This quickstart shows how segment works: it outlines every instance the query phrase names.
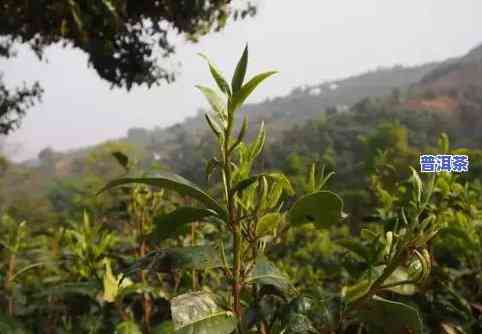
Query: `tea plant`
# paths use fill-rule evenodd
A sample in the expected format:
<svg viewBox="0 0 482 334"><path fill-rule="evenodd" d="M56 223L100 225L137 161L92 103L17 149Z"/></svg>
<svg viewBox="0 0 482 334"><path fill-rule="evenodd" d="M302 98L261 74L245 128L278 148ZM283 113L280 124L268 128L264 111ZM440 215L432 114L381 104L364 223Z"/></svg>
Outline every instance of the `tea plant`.
<svg viewBox="0 0 482 334"><path fill-rule="evenodd" d="M263 148L266 138L263 123L252 143L244 142L249 127L246 115L236 135L236 123L245 101L259 84L276 72L270 71L259 74L245 81L249 54L246 48L236 67L230 85L219 71L205 56L211 74L220 92L206 86L197 86L209 101L212 111L204 116L217 141L218 153L207 163L207 175L220 175L222 187L222 201L177 174L160 173L152 177L123 178L112 181L102 191L135 183L175 192L198 202L199 206L181 206L157 218L157 230L171 229L175 233L186 233L184 227L191 225L213 225L215 239L197 245L193 237L191 246L169 248L153 251L140 258L129 271L165 272L186 271L191 273L193 290L170 299L172 323L164 323L164 329L172 327L175 333L280 333L297 333L318 332L312 321L314 311L323 307L331 315L331 330L347 330L355 323L361 331L366 325L371 330L390 328L389 333L422 333L422 324L418 311L411 306L382 297L386 290L409 295L417 285L427 280L433 263L427 246L439 230L437 214L427 213L434 187L433 179L425 191L421 180L414 170L410 183L412 187L410 206L388 216L381 209L377 218L388 222L385 230L366 230L361 241L345 240L341 244L366 261L366 270L352 285L344 287L335 305L319 294L305 295L293 286L290 280L268 259L267 252L271 245L282 241L282 236L290 229L310 224L319 228L329 228L344 219L343 203L337 194L322 189L329 177L312 168L307 186L308 192L289 206L287 199L295 193L286 176L276 172L252 173L253 165ZM197 272L202 273L205 282L214 284L211 289L201 282ZM214 279L213 272L222 274L222 280ZM387 316L392 317L389 323L384 321Z"/></svg>
<svg viewBox="0 0 482 334"><path fill-rule="evenodd" d="M470 182L464 181L461 175L445 173L440 173L434 182L432 188L432 199L425 208L424 217L436 217L439 233L426 245L432 255L432 276L424 282L420 293L413 299L417 304L426 317L427 328L439 328L444 333L478 333L482 328L481 312L477 309L481 299L481 260L482 212L480 204L482 193L480 182ZM372 184L379 201L379 215L384 216L386 220L397 215L401 208L410 207L410 198L407 194L407 185L402 182L386 184L381 177L381 169L372 178ZM447 135L441 135L434 153L461 154L468 153L463 150L451 150ZM379 168L388 171L390 167L387 161L381 161ZM388 186L392 190L391 194L387 190Z"/></svg>
<svg viewBox="0 0 482 334"><path fill-rule="evenodd" d="M90 333L151 334L188 333L192 334L383 333L425 333L427 328L437 328L446 333L478 333L482 325L477 311L481 304L481 187L479 182L465 183L461 177L444 173L422 179L413 168L403 181L391 163L391 156L380 152L372 162L371 190L377 205L368 223L361 226L348 225L341 198L326 188L334 173L312 164L305 179L297 172L306 161L293 161L295 185L304 192L297 196L287 176L279 172L256 170L266 139L264 125L254 134L242 106L257 86L276 72L264 72L246 80L248 52L246 47L229 83L211 61L204 56L217 88L198 86L213 109L204 117L216 143L216 154L205 164L210 187L207 191L178 175L162 171L145 174L138 164L119 151L113 153L125 176L108 183L101 192L116 189L107 199L97 198L75 203L103 203L101 212L96 216L95 205L87 205L91 214L66 215L62 225L39 228L6 216L0 220L0 333ZM114 161L110 155L109 164L99 163L99 175L105 177ZM449 153L447 137L441 137L439 151Z"/></svg>

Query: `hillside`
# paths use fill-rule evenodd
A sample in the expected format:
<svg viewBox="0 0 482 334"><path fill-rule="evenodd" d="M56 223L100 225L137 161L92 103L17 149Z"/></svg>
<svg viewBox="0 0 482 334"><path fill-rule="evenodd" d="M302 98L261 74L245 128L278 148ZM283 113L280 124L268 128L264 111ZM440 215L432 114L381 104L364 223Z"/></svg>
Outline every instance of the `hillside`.
<svg viewBox="0 0 482 334"><path fill-rule="evenodd" d="M258 124L262 120L266 123L273 136L296 124L301 124L306 121L317 117L329 107L334 107L340 110L346 110L364 97L381 97L391 93L393 89L407 88L411 85L418 82L426 75L437 67L437 63L430 63L419 66L411 67L398 66L391 68L383 68L342 79L324 82L320 84L295 88L288 95L267 100L254 104L249 104L245 107L245 111L249 118L250 123ZM205 129L204 116L200 115L192 117L179 124L163 129L158 129L152 132L153 139L158 143L170 141L180 129L193 133Z"/></svg>
<svg viewBox="0 0 482 334"><path fill-rule="evenodd" d="M347 109L365 97L381 97L389 95L395 90L402 90L411 88L418 92L426 89L447 88L460 88L473 85L482 86L482 44L461 57L452 58L442 62L434 62L412 67L397 66L389 68L382 68L346 78L324 82L319 84L299 87L294 88L288 95L265 100L259 103L246 105L245 110L249 117L250 122L258 124L263 119L270 129L278 132L297 124L301 124L308 120L319 117L320 113L331 107L342 111ZM170 127L160 128L150 131L142 131L142 129L135 129L127 136L128 141L138 143L142 132L146 136L151 135L150 139L159 142L167 142L176 137L176 133L183 132L198 134L206 128L202 109L200 114Z"/></svg>
<svg viewBox="0 0 482 334"><path fill-rule="evenodd" d="M478 46L462 57L449 59L439 63L432 63L411 67L396 66L391 68L382 68L346 78L293 89L288 95L266 100L259 103L246 105L245 110L251 124L258 124L264 120L270 134L269 139L271 143L281 142L285 132L297 125L302 125L310 120L317 119L328 109L340 112L348 111L353 105L367 97L376 98L402 94L409 97L400 100L400 108L411 110L427 109L432 110L453 111L459 109L462 100L453 96L454 88L482 87L482 46ZM193 167L201 173L202 169L195 165L201 158L200 148L207 139L205 122L203 115L204 111L200 110L197 116L191 117L180 123L166 128L157 127L153 129L133 128L129 130L127 136L117 141L140 148L150 156L150 160L154 159L166 166L192 172ZM75 161L83 158L96 147L89 147L84 149L61 153L56 152L57 165L60 169L56 175L67 175L75 170ZM39 162L34 160L23 165L37 166ZM249 136L256 130L256 126L251 126ZM427 90L431 93L427 98Z"/></svg>
<svg viewBox="0 0 482 334"><path fill-rule="evenodd" d="M482 44L481 44L462 57L448 60L444 62L423 77L419 85L420 89L427 89L440 94L440 93L455 89L461 89L471 87L482 87Z"/></svg>

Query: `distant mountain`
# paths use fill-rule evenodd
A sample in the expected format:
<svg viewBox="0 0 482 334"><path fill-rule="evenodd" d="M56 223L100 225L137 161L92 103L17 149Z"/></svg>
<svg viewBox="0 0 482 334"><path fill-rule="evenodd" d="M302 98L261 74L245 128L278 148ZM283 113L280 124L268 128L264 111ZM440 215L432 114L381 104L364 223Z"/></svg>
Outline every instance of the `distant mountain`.
<svg viewBox="0 0 482 334"><path fill-rule="evenodd" d="M452 58L442 63L422 78L419 87L423 89L429 89L436 93L445 92L455 88L457 89L461 89L469 87L482 87L482 44L473 49L466 55L458 58Z"/></svg>
<svg viewBox="0 0 482 334"><path fill-rule="evenodd" d="M329 109L339 111L349 110L352 105L367 97L376 98L390 95L396 91L419 91L430 90L435 92L448 90L466 85L478 85L482 87L482 44L462 57L454 58L441 62L434 62L412 67L397 66L389 68L381 68L357 75L342 79L323 82L319 84L294 88L288 95L265 100L259 103L246 105L243 114L248 115L250 124L258 124L263 120L268 128L270 141L276 141L283 132L297 124L302 124L309 120L320 117L325 110ZM130 129L126 137L119 140L148 149L159 160L168 163L176 157L186 155L178 152L181 148L194 147L204 140L207 129L203 115L204 111L200 110L197 116L187 118L182 122L175 125L163 128L158 127L150 130L141 128ZM406 105L410 108L455 108L453 101L446 99L444 93L440 99L431 101L421 100L409 100ZM72 151L65 154L66 158L85 155L89 148ZM251 126L249 136L253 134L258 126Z"/></svg>
<svg viewBox="0 0 482 334"><path fill-rule="evenodd" d="M265 100L259 103L246 105L243 114L247 115L251 124L258 124L263 120L269 131L271 140L275 140L277 135L296 124L301 124L311 119L318 117L328 108L334 108L338 110L347 110L354 104L366 97L380 97L388 95L395 89L405 89L418 82L437 67L440 63L431 63L412 67L397 66L390 68L379 68L375 70L343 79L328 81L315 85L299 87L292 90L288 95ZM180 134L200 135L207 129L202 111L196 116L188 118L183 122L166 128L158 128L150 132L150 136L145 133L145 144L154 142L159 148L172 144ZM254 127L250 127L253 132Z"/></svg>

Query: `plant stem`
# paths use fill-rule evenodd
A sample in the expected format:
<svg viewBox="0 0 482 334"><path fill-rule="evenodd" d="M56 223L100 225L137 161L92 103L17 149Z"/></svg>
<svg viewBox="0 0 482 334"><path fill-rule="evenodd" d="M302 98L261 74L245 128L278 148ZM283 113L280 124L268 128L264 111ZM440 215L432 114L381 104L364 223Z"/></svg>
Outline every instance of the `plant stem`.
<svg viewBox="0 0 482 334"><path fill-rule="evenodd" d="M196 227L196 223L192 223L194 224L191 224L191 245L194 246L196 245L195 237ZM192 289L195 290L197 289L197 278L196 271L194 268L192 271Z"/></svg>
<svg viewBox="0 0 482 334"><path fill-rule="evenodd" d="M225 130L223 148L222 146L224 179L226 194L226 200L228 208L228 224L231 228L233 240L233 277L232 286L233 306L233 310L238 319L241 319L241 305L240 301L241 285L241 246L242 240L240 224L236 217L236 213L234 196L231 191L232 187L232 180L230 158L230 146L233 117L229 115L226 129Z"/></svg>
<svg viewBox="0 0 482 334"><path fill-rule="evenodd" d="M144 231L147 221L146 213L143 207L139 219L139 231L140 239L139 248L138 253L139 251L139 257L141 258L145 256L147 252L147 243L145 237ZM150 319L151 311L152 307L150 298L147 293L143 293L142 297L143 313L143 317L144 333L150 333ZM143 269L140 273L141 282L145 285L147 285L147 280Z"/></svg>
<svg viewBox="0 0 482 334"><path fill-rule="evenodd" d="M12 254L9 259L8 269L7 274L5 279L5 283L4 287L7 292L11 289L11 283L12 283L16 267L16 255ZM10 295L8 298L8 313L10 316L14 316L15 312L15 306L13 293L10 293Z"/></svg>
<svg viewBox="0 0 482 334"><path fill-rule="evenodd" d="M386 267L382 274L372 285L370 289L366 295L359 299L354 302L351 306L354 309L359 307L367 301L374 295L379 291L383 284L393 273L400 265L401 263L405 262L406 254L403 252L396 255L388 267Z"/></svg>
<svg viewBox="0 0 482 334"><path fill-rule="evenodd" d="M264 317L263 318L260 322L260 328L259 326L260 334L268 334L268 325ZM259 305L259 295L258 288L256 284L253 284L253 291L252 289L254 302L255 305ZM256 246L252 247L253 266L257 265L256 264L257 254L258 250Z"/></svg>
<svg viewBox="0 0 482 334"><path fill-rule="evenodd" d="M240 294L241 290L240 278L241 268L241 234L239 225L236 224L234 227L233 238L234 236L233 252L234 250L233 277L233 296L234 300L233 302L234 312L239 319L241 316Z"/></svg>

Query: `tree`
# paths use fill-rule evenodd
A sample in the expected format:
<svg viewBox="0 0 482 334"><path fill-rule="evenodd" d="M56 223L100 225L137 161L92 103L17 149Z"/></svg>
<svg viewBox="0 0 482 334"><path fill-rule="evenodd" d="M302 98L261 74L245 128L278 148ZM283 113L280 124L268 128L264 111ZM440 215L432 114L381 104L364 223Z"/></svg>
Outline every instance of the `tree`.
<svg viewBox="0 0 482 334"><path fill-rule="evenodd" d="M24 86L16 88L12 91L7 88L4 83L0 71L0 134L8 134L19 126L22 118L25 114L27 109L31 107L36 101L40 100L43 91L37 82L31 87Z"/></svg>
<svg viewBox="0 0 482 334"><path fill-rule="evenodd" d="M240 8L236 7L228 0L189 0L185 1L171 0L150 1L146 0L103 0L99 1L83 0L48 0L28 1L4 0L0 5L0 57L8 58L16 55L12 48L16 43L27 45L42 59L45 48L59 43L65 47L78 48L87 53L89 61L100 77L116 87L124 87L129 90L132 86L145 84L149 87L162 81L171 82L175 75L159 61L173 54L175 49L167 34L172 31L184 36L190 41L197 41L199 37L213 31L219 31L224 27L229 17L236 19L254 15L257 9L249 0ZM0 133L6 134L15 128L28 107L41 95L41 88L36 84L30 88L24 87L10 93L0 78Z"/></svg>

